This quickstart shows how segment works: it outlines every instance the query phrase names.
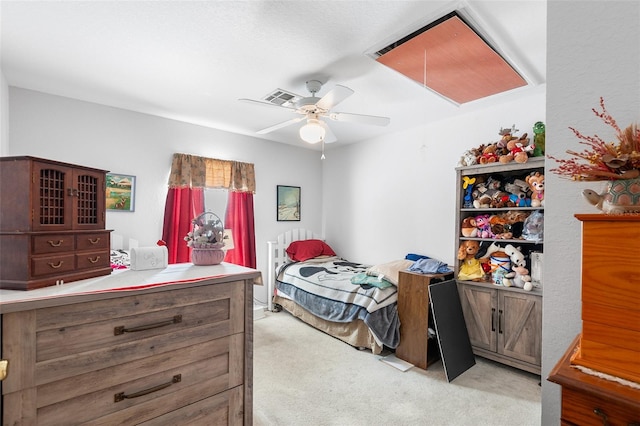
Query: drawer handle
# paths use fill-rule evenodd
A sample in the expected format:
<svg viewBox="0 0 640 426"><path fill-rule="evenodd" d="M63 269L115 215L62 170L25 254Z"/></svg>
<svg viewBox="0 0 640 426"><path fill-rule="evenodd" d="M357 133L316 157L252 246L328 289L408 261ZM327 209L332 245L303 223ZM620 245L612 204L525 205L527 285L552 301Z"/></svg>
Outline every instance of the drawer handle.
<svg viewBox="0 0 640 426"><path fill-rule="evenodd" d="M48 264L51 268L56 269L60 268L63 264L65 262L61 260L56 264L54 264L50 262Z"/></svg>
<svg viewBox="0 0 640 426"><path fill-rule="evenodd" d="M592 412L601 418L603 426L605 426L609 425L608 421L608 417L605 412L601 409L599 408L597 408Z"/></svg>
<svg viewBox="0 0 640 426"><path fill-rule="evenodd" d="M100 259L100 256L96 256L95 258L88 258L89 262L93 263L93 264L97 263Z"/></svg>
<svg viewBox="0 0 640 426"><path fill-rule="evenodd" d="M114 327L114 335L121 335L125 333L132 332L137 332L152 329L158 328L182 322L182 315L176 315L171 319L167 320L145 325L129 328L125 328L125 326L120 326Z"/></svg>
<svg viewBox="0 0 640 426"><path fill-rule="evenodd" d="M51 240L46 241L53 247L57 247L61 246L64 241L64 240L61 239L56 242L55 242Z"/></svg>
<svg viewBox="0 0 640 426"><path fill-rule="evenodd" d="M94 245L98 243L100 241L100 237L98 237L94 239L88 238L89 242Z"/></svg>
<svg viewBox="0 0 640 426"><path fill-rule="evenodd" d="M135 398L155 392L166 388L170 386L175 383L181 382L181 373L173 376L172 380L168 382L159 385L140 391L127 395L123 392L117 393L114 396L114 402L119 402L125 399L131 399Z"/></svg>

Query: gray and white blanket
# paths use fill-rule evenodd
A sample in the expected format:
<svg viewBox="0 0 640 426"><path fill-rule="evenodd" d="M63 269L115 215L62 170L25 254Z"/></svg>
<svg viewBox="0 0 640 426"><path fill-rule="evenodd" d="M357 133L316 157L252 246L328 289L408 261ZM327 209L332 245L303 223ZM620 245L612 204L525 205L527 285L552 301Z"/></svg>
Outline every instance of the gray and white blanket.
<svg viewBox="0 0 640 426"><path fill-rule="evenodd" d="M363 320L377 339L389 348L396 348L399 342L399 322L397 310L397 287L393 286L382 289L374 286L353 284L350 279L355 275L366 271L369 266L344 260L336 257L321 260L315 259L305 262L295 262L282 265L277 274L276 287L279 291L313 314L325 320L336 322L349 322L359 319Z"/></svg>

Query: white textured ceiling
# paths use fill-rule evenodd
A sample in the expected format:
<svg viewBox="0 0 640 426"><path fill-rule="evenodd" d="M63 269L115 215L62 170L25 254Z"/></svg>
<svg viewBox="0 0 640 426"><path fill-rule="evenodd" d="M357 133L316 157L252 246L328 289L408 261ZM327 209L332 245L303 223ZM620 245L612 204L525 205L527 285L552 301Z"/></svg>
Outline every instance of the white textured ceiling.
<svg viewBox="0 0 640 426"><path fill-rule="evenodd" d="M329 121L330 125L340 144L352 143L434 120L438 120L520 96L545 82L546 54L546 1L529 1L255 1L4 1L0 2L2 70L9 85L151 114L242 134L303 146L293 125L262 136L255 131L297 116L288 111L240 102L239 98L260 99L274 89L279 88L306 96L305 81L318 78L325 84L317 96L321 96L337 84L349 87L356 92L337 106L335 111L391 117L391 125L384 127ZM365 52L383 47L389 42L459 7L470 9L485 33L531 82L529 86L459 106L453 104L366 56Z"/></svg>

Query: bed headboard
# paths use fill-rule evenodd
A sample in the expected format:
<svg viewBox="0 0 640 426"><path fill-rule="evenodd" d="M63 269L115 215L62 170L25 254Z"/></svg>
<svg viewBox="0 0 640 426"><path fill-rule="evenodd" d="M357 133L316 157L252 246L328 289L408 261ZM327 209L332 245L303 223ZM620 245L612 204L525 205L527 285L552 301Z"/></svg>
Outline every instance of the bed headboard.
<svg viewBox="0 0 640 426"><path fill-rule="evenodd" d="M291 242L300 240L317 239L322 239L312 231L300 228L296 228L285 232L285 233L278 235L276 241L267 241L268 251L268 268L267 307L269 311L272 311L273 305L272 299L275 286L275 272L277 267L287 262L288 258L286 253L286 249Z"/></svg>

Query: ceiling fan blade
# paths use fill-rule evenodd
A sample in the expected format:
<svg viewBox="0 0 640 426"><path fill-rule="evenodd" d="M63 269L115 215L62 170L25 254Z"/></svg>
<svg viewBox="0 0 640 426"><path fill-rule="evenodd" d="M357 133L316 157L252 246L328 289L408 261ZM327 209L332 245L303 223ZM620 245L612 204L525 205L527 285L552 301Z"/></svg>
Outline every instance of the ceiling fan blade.
<svg viewBox="0 0 640 426"><path fill-rule="evenodd" d="M307 117L303 116L299 117L285 121L258 131L255 133L260 134L265 134L274 131L292 124L297 123L305 119Z"/></svg>
<svg viewBox="0 0 640 426"><path fill-rule="evenodd" d="M295 110L295 107L293 107L281 105L274 104L269 102L263 101L254 100L245 98L240 98L242 99L237 99L240 101L253 104L270 107L281 108L292 110Z"/></svg>
<svg viewBox="0 0 640 426"><path fill-rule="evenodd" d="M347 113L336 112L327 114L327 115L331 120L343 122L349 122L365 124L381 126L387 126L390 122L390 118L386 117L366 115Z"/></svg>
<svg viewBox="0 0 640 426"><path fill-rule="evenodd" d="M320 108L328 111L341 102L353 94L354 92L353 90L347 87L340 85L336 85L333 89L323 96L315 105Z"/></svg>
<svg viewBox="0 0 640 426"><path fill-rule="evenodd" d="M321 120L322 125L325 129L325 133L324 142L328 144L331 143L338 141L335 135L332 131L329 125L325 122Z"/></svg>

